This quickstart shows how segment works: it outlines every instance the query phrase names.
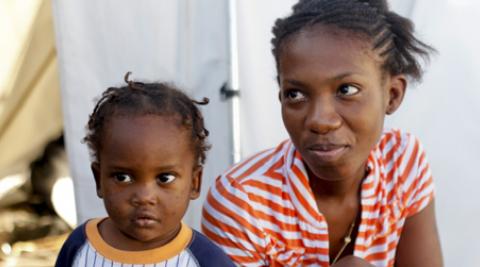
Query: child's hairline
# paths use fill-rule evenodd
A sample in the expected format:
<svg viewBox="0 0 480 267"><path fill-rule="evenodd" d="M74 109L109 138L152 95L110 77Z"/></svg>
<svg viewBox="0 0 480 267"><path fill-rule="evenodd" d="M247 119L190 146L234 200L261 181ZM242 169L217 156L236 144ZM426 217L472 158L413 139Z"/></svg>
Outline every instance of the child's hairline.
<svg viewBox="0 0 480 267"><path fill-rule="evenodd" d="M108 117L103 121L103 125L100 129L100 132L97 133L99 137L99 141L97 145L95 145L96 150L92 148L85 139L88 135L88 128L87 130L87 134L83 140L82 138L82 143L86 144L89 154L90 160L90 164L100 164L100 152L102 148L102 141L104 133L105 127L112 119L118 118L122 118L155 117L162 117L171 118L175 123L177 127L181 128L185 131L189 131L193 129L193 126L183 122L181 115L177 112L170 110L171 111L166 110L165 113L159 112L158 113L152 112L147 112L143 113L141 112L133 114L122 113L118 113L114 112ZM192 138L187 138L193 153L196 152L195 148L195 144ZM195 162L194 160L193 169L202 168L205 166L200 162Z"/></svg>
<svg viewBox="0 0 480 267"><path fill-rule="evenodd" d="M204 166L206 158L206 152L211 146L207 141L208 131L205 127L205 123L198 105L204 105L209 103L208 98L198 101L191 97L189 93L177 86L174 82L168 81L145 82L129 80L130 72L126 72L124 79L126 84L117 87L112 86L103 91L99 98L95 99L95 107L89 118L86 128L86 133L81 142L86 144L89 151L91 162L98 162L98 152L100 149L98 133L103 134L104 128L103 123L116 116L131 116L149 115L172 116L178 116L180 125L192 131L192 137L191 142L198 159L198 166ZM122 96L130 92L145 96L146 106L148 107L136 109L133 105L130 110L128 104L124 106L115 104L111 105L113 100L118 96ZM157 94L166 96L165 106L156 104L152 97ZM106 111L99 112L108 106L111 111ZM184 114L182 111L182 106L188 112ZM98 114L105 114L99 118ZM96 121L103 125L95 124Z"/></svg>

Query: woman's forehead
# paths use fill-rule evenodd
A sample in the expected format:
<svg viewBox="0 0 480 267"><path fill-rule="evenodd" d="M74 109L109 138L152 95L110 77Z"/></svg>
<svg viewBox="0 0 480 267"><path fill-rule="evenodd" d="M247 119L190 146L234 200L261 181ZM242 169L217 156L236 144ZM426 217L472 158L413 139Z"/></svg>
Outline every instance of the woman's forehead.
<svg viewBox="0 0 480 267"><path fill-rule="evenodd" d="M325 45L331 45L336 53L342 53L349 52L349 50L365 53L373 57L380 58L378 54L374 51L372 39L365 33L340 28L335 25L315 24L303 28L298 32L287 38L282 46L285 50L291 48L292 44L298 45L298 43L302 43L304 45L308 45L312 52L314 52L320 49L326 49ZM320 44L325 46L319 47Z"/></svg>
<svg viewBox="0 0 480 267"><path fill-rule="evenodd" d="M316 27L297 34L290 39L283 48L278 59L279 72L280 76L294 71L299 73L313 71L324 73L331 73L336 76L340 73L359 73L376 71L380 71L382 60L378 54L372 49L370 43L364 38L350 34L346 30L340 31L326 27Z"/></svg>

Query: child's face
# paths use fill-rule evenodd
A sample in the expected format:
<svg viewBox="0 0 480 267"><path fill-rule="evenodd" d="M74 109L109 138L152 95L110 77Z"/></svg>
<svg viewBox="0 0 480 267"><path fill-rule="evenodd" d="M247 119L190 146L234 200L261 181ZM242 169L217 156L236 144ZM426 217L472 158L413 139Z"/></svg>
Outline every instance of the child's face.
<svg viewBox="0 0 480 267"><path fill-rule="evenodd" d="M148 249L160 246L171 240L179 230L181 220L187 208L190 199L196 199L199 194L201 178L201 168L197 167L197 162L191 142L190 132L184 127L179 124L179 118L170 116L146 115L144 116L119 116L109 119L104 128L101 150L99 154L99 164L92 165L96 180L98 197L103 198L109 218L100 225L100 232L107 242L118 248L128 250L137 250Z"/></svg>
<svg viewBox="0 0 480 267"><path fill-rule="evenodd" d="M321 179L337 180L364 175L366 161L371 150L377 142L382 131L385 114L393 112L400 104L405 87L405 78L401 75L393 77L385 74L382 80L381 60L375 52L371 51L369 43L348 33L330 31L324 26L315 26L314 28L298 34L284 44L279 59L280 97L284 124L294 144L301 154L310 172Z"/></svg>

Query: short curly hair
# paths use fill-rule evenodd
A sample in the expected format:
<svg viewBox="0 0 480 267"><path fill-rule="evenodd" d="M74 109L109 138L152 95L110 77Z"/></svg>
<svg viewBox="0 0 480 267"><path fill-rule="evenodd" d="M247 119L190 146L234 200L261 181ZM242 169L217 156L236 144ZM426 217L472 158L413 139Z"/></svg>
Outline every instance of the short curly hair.
<svg viewBox="0 0 480 267"><path fill-rule="evenodd" d="M101 150L102 136L104 132L104 126L108 120L115 116L147 115L155 115L166 116L179 115L184 126L191 130L192 143L196 154L197 161L200 166L204 164L206 159L206 152L211 147L207 140L209 133L205 127L203 117L197 105L206 105L209 101L207 97L200 101L195 101L173 85L166 83L145 83L127 80L131 72L127 72L125 78L126 86L108 88L97 102L86 127L87 133L83 140L87 145L90 151L92 161L99 162L99 151Z"/></svg>

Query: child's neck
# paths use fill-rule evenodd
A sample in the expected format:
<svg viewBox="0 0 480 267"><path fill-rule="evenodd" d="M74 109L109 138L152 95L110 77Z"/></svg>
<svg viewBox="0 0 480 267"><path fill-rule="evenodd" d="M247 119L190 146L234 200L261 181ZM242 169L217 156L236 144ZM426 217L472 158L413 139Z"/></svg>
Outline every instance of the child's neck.
<svg viewBox="0 0 480 267"><path fill-rule="evenodd" d="M110 218L107 218L99 224L98 227L99 232L103 240L110 246L120 250L131 251L140 251L153 249L161 247L167 244L173 240L179 233L181 229L181 224L179 224L177 228L166 235L156 239L146 241L135 239L123 232L118 229Z"/></svg>

